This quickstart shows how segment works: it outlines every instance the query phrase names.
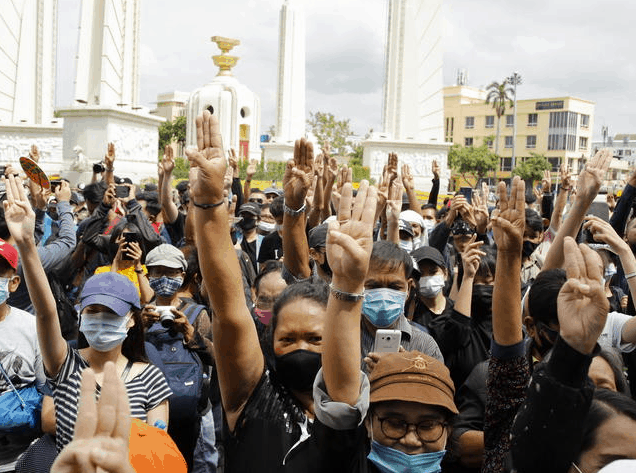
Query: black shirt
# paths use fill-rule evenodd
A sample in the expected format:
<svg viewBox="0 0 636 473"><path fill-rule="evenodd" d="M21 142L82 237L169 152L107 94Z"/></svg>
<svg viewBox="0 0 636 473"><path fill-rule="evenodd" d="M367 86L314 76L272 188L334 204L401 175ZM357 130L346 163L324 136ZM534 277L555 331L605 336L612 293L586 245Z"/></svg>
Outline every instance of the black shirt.
<svg viewBox="0 0 636 473"><path fill-rule="evenodd" d="M269 371L265 370L261 379L240 415L234 432L230 433L227 424L224 425L225 435L225 473L263 472L303 472L311 473L321 471L321 457L313 435L313 423L305 416L302 408L296 400L273 376ZM300 443L303 427L310 436Z"/></svg>
<svg viewBox="0 0 636 473"><path fill-rule="evenodd" d="M245 237L244 237L241 243L241 247L248 256L256 273L258 272L257 259L257 239L249 243Z"/></svg>
<svg viewBox="0 0 636 473"><path fill-rule="evenodd" d="M264 237L261 244L260 251L258 257L258 263L263 263L269 260L279 260L283 255L283 250L282 239L278 232L274 231L273 233Z"/></svg>

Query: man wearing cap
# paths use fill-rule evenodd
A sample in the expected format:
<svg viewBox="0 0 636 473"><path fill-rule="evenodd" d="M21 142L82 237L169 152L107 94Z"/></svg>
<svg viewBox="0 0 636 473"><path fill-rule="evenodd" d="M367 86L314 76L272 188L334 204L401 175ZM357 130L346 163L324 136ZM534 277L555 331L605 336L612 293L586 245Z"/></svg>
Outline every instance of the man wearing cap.
<svg viewBox="0 0 636 473"><path fill-rule="evenodd" d="M241 219L237 224L241 232L237 239L237 243L241 248L249 257L255 272L258 271L258 256L263 238L263 235L258 235L257 228L261 214L260 205L251 201L240 206L238 215Z"/></svg>
<svg viewBox="0 0 636 473"><path fill-rule="evenodd" d="M271 203L274 199L278 197L283 196L283 190L272 187L270 187L265 189L264 193L266 197L266 203L272 204Z"/></svg>
<svg viewBox="0 0 636 473"><path fill-rule="evenodd" d="M410 253L416 264L414 271L414 277L417 282L417 296L411 300L405 312L408 318L428 329L431 321L438 316L452 313L453 301L445 297L443 290L446 285L448 277L448 272L444 258L438 250L429 246L423 246Z"/></svg>
<svg viewBox="0 0 636 473"><path fill-rule="evenodd" d="M261 265L267 261L272 260L280 260L283 256L283 250L282 233L284 211L283 213L284 197L278 197L274 199L270 205L270 212L275 222L275 228L273 232L263 238L259 253L258 260L259 265Z"/></svg>
<svg viewBox="0 0 636 473"><path fill-rule="evenodd" d="M37 385L39 389L43 387L45 380L40 351L37 337L35 316L17 308L9 306L7 302L9 294L16 290L20 282L20 278L17 274L18 260L18 253L16 248L0 239L0 365L17 390ZM32 440L37 437L40 433L34 430L31 435L18 435L0 432L0 471L11 471L19 455L26 450ZM12 389L4 375L0 369L0 396L9 393Z"/></svg>
<svg viewBox="0 0 636 473"><path fill-rule="evenodd" d="M457 411L453 400L455 389L448 370L440 361L418 352L372 354L365 359L369 366L370 376L360 372L361 324L365 293L374 274L372 251L377 254L377 245L370 245L374 205L369 205L352 224L330 226L326 253L333 261L333 275L326 315L321 368L314 383L315 435L325 461L324 472L439 472L450 433L450 424Z"/></svg>
<svg viewBox="0 0 636 473"><path fill-rule="evenodd" d="M412 227L410 223L403 219L399 219L399 246L407 252L411 252L414 248L414 232Z"/></svg>

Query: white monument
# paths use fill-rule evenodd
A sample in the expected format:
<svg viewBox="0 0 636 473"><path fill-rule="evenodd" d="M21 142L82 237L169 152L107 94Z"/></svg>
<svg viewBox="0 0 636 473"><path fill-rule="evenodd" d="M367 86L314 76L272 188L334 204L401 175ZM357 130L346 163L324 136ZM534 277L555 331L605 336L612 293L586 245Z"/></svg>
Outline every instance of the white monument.
<svg viewBox="0 0 636 473"><path fill-rule="evenodd" d="M384 133L377 133L363 143L364 151L364 165L370 167L372 177L379 180L389 152L397 153L401 163L409 164L414 175L417 189L429 189L432 176L431 164L435 158L442 169L441 184L441 193L447 189L450 173L447 169L447 155L450 144L443 141L443 125L444 121L442 65L443 61L442 0L389 0L387 40L386 44L383 119Z"/></svg>
<svg viewBox="0 0 636 473"><path fill-rule="evenodd" d="M266 161L285 161L293 157L294 142L305 135L305 91L306 87L305 72L305 17L302 6L298 0L284 0L280 11L277 94L276 109L276 132L269 142L263 144Z"/></svg>
<svg viewBox="0 0 636 473"><path fill-rule="evenodd" d="M188 103L188 121L186 139L187 146L197 146L195 118L206 110L219 119L224 149L227 153L232 148L236 149L238 155L244 158L260 160L261 155L260 144L260 102L258 96L234 77L231 70L236 64L239 58L227 55L234 47L240 44L239 40L215 36L211 40L216 43L223 53L213 57L215 63L219 68L218 75L208 84L191 93Z"/></svg>
<svg viewBox="0 0 636 473"><path fill-rule="evenodd" d="M63 152L65 160L64 174L73 181L84 180L90 175L89 169L83 172L77 171L74 148L81 147L88 158L82 162L93 163L102 159L106 151L107 143L114 142L117 156L116 173L138 180L156 175L156 166L158 154L158 127L164 119L153 116L139 106L139 42L140 0L82 0L75 86L75 105L57 112L65 119Z"/></svg>
<svg viewBox="0 0 636 473"><path fill-rule="evenodd" d="M35 144L40 148L43 166L50 168L60 168L62 160L62 127L54 115L57 32L57 0L0 0L0 163L17 163L20 156L27 156L31 145Z"/></svg>

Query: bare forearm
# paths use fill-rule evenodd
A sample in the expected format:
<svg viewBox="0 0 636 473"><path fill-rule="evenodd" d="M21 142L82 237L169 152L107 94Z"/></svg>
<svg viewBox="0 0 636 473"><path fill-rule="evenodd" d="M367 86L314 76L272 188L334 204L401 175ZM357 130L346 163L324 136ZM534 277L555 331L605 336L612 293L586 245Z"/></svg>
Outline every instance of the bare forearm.
<svg viewBox="0 0 636 473"><path fill-rule="evenodd" d="M408 189L407 193L409 200L409 208L419 214L420 212L419 203L416 194L415 189Z"/></svg>
<svg viewBox="0 0 636 473"><path fill-rule="evenodd" d="M398 220L388 219L387 228L387 240L392 242L398 245L400 240L399 235L399 225Z"/></svg>
<svg viewBox="0 0 636 473"><path fill-rule="evenodd" d="M151 301L154 296L154 292L150 286L147 276L139 273L137 273L140 291L140 300L142 304L147 304Z"/></svg>
<svg viewBox="0 0 636 473"><path fill-rule="evenodd" d="M250 196L251 182L251 178L247 178L244 183L244 188L243 192L244 196L244 201L248 201Z"/></svg>
<svg viewBox="0 0 636 473"><path fill-rule="evenodd" d="M522 340L521 315L521 285L519 276L521 268L521 252L510 252L500 251L497 256L493 297L492 319L493 327L493 338L498 344L507 346L516 344Z"/></svg>
<svg viewBox="0 0 636 473"><path fill-rule="evenodd" d="M173 200L171 194L171 188L172 174L165 176L160 184L161 198L161 204L164 211L167 222L171 224L174 223L178 216L178 209Z"/></svg>
<svg viewBox="0 0 636 473"><path fill-rule="evenodd" d="M305 232L305 215L293 216L285 213L283 228L283 253L285 256L285 265L290 272L296 277L302 279L310 278L311 273L309 262L309 251L306 233Z"/></svg>
<svg viewBox="0 0 636 473"><path fill-rule="evenodd" d="M471 317L471 305L473 288L474 276L467 277L465 272L457 297L454 308L458 312L463 315L467 317Z"/></svg>
<svg viewBox="0 0 636 473"><path fill-rule="evenodd" d="M331 205L330 207L332 197L332 193L334 181L330 179L325 185L324 189L323 200L324 203L321 215L321 222L322 222L331 216Z"/></svg>
<svg viewBox="0 0 636 473"><path fill-rule="evenodd" d="M541 271L562 267L564 260L564 252L563 245L565 237L568 236L575 238L582 223L591 201L578 197L570 211L567 218L562 224L560 229L557 234L554 241L550 247Z"/></svg>
<svg viewBox="0 0 636 473"><path fill-rule="evenodd" d="M561 225L561 221L564 209L567 202L568 191L560 190L557 195L554 209L551 217L550 226L556 231L558 231Z"/></svg>
<svg viewBox="0 0 636 473"><path fill-rule="evenodd" d="M322 359L323 375L329 396L336 402L342 402L354 406L359 396L360 384L360 317L362 302L348 302L337 299L330 295L327 307ZM346 281L335 279L333 283L334 287L346 292L359 293L363 292L363 287L360 283L352 286Z"/></svg>
<svg viewBox="0 0 636 473"><path fill-rule="evenodd" d="M114 168L107 168L104 173L104 180L106 181L107 185L114 184L115 184L114 175Z"/></svg>

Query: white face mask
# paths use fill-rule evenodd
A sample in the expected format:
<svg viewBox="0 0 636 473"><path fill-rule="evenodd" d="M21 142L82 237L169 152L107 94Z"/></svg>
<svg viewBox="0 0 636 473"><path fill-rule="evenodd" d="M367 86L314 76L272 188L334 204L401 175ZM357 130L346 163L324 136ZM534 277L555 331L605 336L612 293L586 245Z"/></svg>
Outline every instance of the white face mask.
<svg viewBox="0 0 636 473"><path fill-rule="evenodd" d="M436 297L442 290L445 284L444 276L440 275L435 275L433 276L425 276L421 277L419 282L420 288L420 292L422 296L427 298Z"/></svg>
<svg viewBox="0 0 636 473"><path fill-rule="evenodd" d="M276 229L276 225L277 224L260 221L258 225L258 229L263 233L267 233L268 234L274 232Z"/></svg>
<svg viewBox="0 0 636 473"><path fill-rule="evenodd" d="M400 248L401 248L410 253L413 249L413 241L411 240L400 240L399 244Z"/></svg>
<svg viewBox="0 0 636 473"><path fill-rule="evenodd" d="M115 314L108 312L98 312L100 313L83 314L81 318L80 330L84 335L90 347L100 352L108 352L124 342L128 332L127 326L130 316L121 317Z"/></svg>
<svg viewBox="0 0 636 473"><path fill-rule="evenodd" d="M424 220L423 232L428 233L429 233L432 231L436 224L435 220L425 219Z"/></svg>

